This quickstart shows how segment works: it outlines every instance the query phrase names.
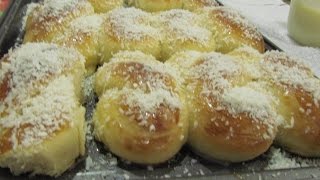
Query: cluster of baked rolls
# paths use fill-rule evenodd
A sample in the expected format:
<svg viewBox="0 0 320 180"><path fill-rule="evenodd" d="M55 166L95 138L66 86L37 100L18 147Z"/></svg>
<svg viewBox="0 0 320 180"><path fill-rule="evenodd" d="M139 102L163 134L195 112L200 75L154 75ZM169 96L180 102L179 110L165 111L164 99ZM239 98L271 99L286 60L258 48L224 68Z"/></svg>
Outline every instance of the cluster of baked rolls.
<svg viewBox="0 0 320 180"><path fill-rule="evenodd" d="M194 50L205 52L216 51L226 53L244 45L250 46L264 53L264 42L260 33L249 22L236 12L228 8L216 6L211 6L200 8L192 12L184 9L173 9L152 13L133 7L119 7L109 11L104 14L96 14L93 7L89 1L81 0L55 1L51 0L47 0L34 6L27 18L25 32L24 42L44 42L55 43L63 46L75 48L85 56L87 73L93 73L98 64L102 64L109 61L111 57L119 51L128 50L138 50L151 55L162 61L167 60L175 51L190 50ZM174 3L179 1L166 1L162 2L150 1L150 3ZM194 3L204 3L206 1L191 1Z"/></svg>
<svg viewBox="0 0 320 180"><path fill-rule="evenodd" d="M224 162L240 162L253 159L267 151L274 142L291 152L308 157L319 157L319 120L320 80L316 78L307 66L281 52L274 51L263 54L250 47L240 47L227 54L222 54L217 52L181 51L175 54L164 64L156 61L154 57L138 51L123 51L116 54L109 62L100 67L95 77L95 90L99 98L94 117L95 137L107 146L110 151L127 160L141 164L158 164L166 161L175 154L186 141L194 152L210 160Z"/></svg>
<svg viewBox="0 0 320 180"><path fill-rule="evenodd" d="M81 82L86 75L94 73L94 89L99 99L93 116L94 134L96 140L101 141L111 152L124 159L140 164L158 164L171 159L186 142L193 151L210 160L229 162L240 162L250 160L264 153L274 142L291 152L310 157L319 157L320 113L320 82L306 65L280 52L275 51L264 53L264 42L260 33L243 17L229 8L217 6L217 2L210 0L161 0L157 1L135 0L45 0L31 6L28 11L25 29L24 44L16 48L3 57L0 64L0 167L9 167L14 174L29 172L54 176L58 176L70 167L78 156L83 155L85 151L85 136L83 98L81 94Z"/></svg>

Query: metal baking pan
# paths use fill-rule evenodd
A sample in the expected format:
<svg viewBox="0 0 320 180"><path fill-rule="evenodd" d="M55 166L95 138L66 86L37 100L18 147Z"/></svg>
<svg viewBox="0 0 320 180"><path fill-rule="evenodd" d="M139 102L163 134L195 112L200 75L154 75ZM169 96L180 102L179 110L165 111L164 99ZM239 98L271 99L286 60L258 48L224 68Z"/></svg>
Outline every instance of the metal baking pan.
<svg viewBox="0 0 320 180"><path fill-rule="evenodd" d="M4 8L6 9L0 10L0 24L2 24L2 22L5 18L6 17L11 6L12 1L9 1L9 4ZM1 5L1 0L0 3Z"/></svg>
<svg viewBox="0 0 320 180"><path fill-rule="evenodd" d="M97 180L104 179L158 179L162 178L179 179L276 179L308 179L320 177L320 171L318 167L320 160L316 159L309 159L307 164L299 161L307 160L281 150L280 151L299 165L294 168L287 168L287 166L280 166L271 170L265 170L270 162L274 152L270 150L254 160L243 163L239 163L228 165L222 165L217 163L209 162L193 153L186 144L177 155L166 163L152 167L140 166L126 162L115 156L106 150L101 143L95 141L90 132L92 131L90 125L86 145L87 151L85 156L78 159L74 166L56 179L67 180L72 179L76 180L81 179L93 179ZM20 43L24 33L21 29L23 17L26 11L26 4L33 2L32 0L14 0L6 16L0 24L0 57L7 53L10 48ZM31 177L27 174L17 176L13 176L8 169L0 168L0 180L20 180L28 178L33 179L55 179L47 176L35 176ZM88 99L85 105L87 110L86 114L86 118L89 124L97 98L93 97ZM273 43L266 39L265 41L267 50L278 49Z"/></svg>

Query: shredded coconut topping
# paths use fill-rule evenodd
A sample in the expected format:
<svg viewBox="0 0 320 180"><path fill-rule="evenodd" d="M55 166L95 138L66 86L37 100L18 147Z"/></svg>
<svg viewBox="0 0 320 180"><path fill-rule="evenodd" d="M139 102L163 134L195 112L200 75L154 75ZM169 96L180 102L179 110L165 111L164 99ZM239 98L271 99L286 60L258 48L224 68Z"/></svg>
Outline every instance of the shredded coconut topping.
<svg viewBox="0 0 320 180"><path fill-rule="evenodd" d="M219 7L222 11L222 13L217 16L222 16L222 18L225 18L229 20L233 23L238 25L244 33L244 37L252 39L260 40L261 36L259 32L256 27L252 24L237 11L231 8Z"/></svg>
<svg viewBox="0 0 320 180"><path fill-rule="evenodd" d="M76 51L72 49L64 48L60 48L56 45L43 43L27 43L16 49L14 51L10 51L8 57L8 61L1 62L1 70L0 79L3 84L6 77L8 80L8 93L4 100L0 105L0 113L7 109L13 108L24 99L28 99L29 97L34 95L43 88L45 84L46 84L54 77L61 74L72 66L76 61L80 61L84 62L83 56Z"/></svg>
<svg viewBox="0 0 320 180"><path fill-rule="evenodd" d="M68 21L73 18L90 14L94 12L93 8L89 2L82 0L46 0L35 7L30 10L31 20L31 24L34 24L36 28L28 29L28 30L33 32L35 35L39 33L46 33L41 31L45 30L47 32L53 32L65 27L62 27L70 22Z"/></svg>
<svg viewBox="0 0 320 180"><path fill-rule="evenodd" d="M78 31L87 33L94 32L98 32L101 27L101 26L103 22L103 16L96 14L95 15L87 16L83 16L76 19L72 21L70 25L72 30L78 32Z"/></svg>
<svg viewBox="0 0 320 180"><path fill-rule="evenodd" d="M0 125L13 131L11 139L14 146L21 144L25 146L38 143L60 128L67 119L69 121L70 110L76 105L72 80L69 78L59 78L52 81L53 77L60 75L69 68L77 61L85 62L83 56L73 49L64 48L60 48L56 45L43 43L28 43L9 52L6 60L1 62L1 71L0 78L1 82L8 81L7 94L5 98L0 105L0 111L6 115L0 118ZM49 86L45 87L48 82Z"/></svg>
<svg viewBox="0 0 320 180"><path fill-rule="evenodd" d="M274 99L273 96L260 89L263 84L252 83L252 86L249 81L247 85L240 85L240 87L235 87L233 80L237 79L237 76L242 76L250 71L251 66L242 65L239 60L231 56L213 52L214 53L202 53L202 55L197 54L193 59L192 62L182 63L182 66L186 65L189 73L186 78L187 88L192 91L196 89L200 86L202 91L200 92L210 105L212 101L210 97L214 97L218 104L216 108L217 111L224 109L228 111L234 117L242 113L246 114L252 119L267 126L267 132L263 134L263 138L272 138L275 134L274 128L282 122L281 119L276 112L273 105L277 103ZM259 87L256 90L255 86ZM253 74L251 77L255 77Z"/></svg>
<svg viewBox="0 0 320 180"><path fill-rule="evenodd" d="M175 79L179 84L182 80L177 71L168 65L157 61L153 56L144 54L140 51L120 51L119 53L115 54L108 65L113 66L121 62L127 63L134 62L143 65L143 69L147 72L156 72L160 73L164 75L169 75ZM126 70L130 73L133 72L136 67L128 66ZM111 76L110 72L107 76ZM154 78L158 78L160 77L156 77Z"/></svg>
<svg viewBox="0 0 320 180"><path fill-rule="evenodd" d="M35 9L41 6L39 5L41 4L35 3L31 3L27 5L27 8L26 13L23 18L22 21L22 25L20 30L22 31L25 30L26 26L26 23L29 16L32 11L33 13L34 9Z"/></svg>
<svg viewBox="0 0 320 180"><path fill-rule="evenodd" d="M242 31L241 36L244 38L248 38L252 40L256 40L261 41L262 37L257 28L246 19L237 11L234 10L227 7L222 7L218 6L220 7L204 7L204 12L206 12L209 17L212 16L219 22L217 23L222 23L227 26L224 26L223 33L228 35L224 37L224 41L228 41L233 39L229 37L229 34L233 33L234 26L238 28Z"/></svg>
<svg viewBox="0 0 320 180"><path fill-rule="evenodd" d="M204 44L208 43L212 34L209 30L206 29L196 25L197 21L197 15L186 10L183 10L176 9L172 10L163 12L159 15L159 19L164 25L164 30L163 28L164 34L166 34L167 35L169 39L186 41L190 40L196 42L200 42L198 43Z"/></svg>
<svg viewBox="0 0 320 180"><path fill-rule="evenodd" d="M132 107L138 106L141 110L143 112L148 112L150 113L155 112L156 109L162 104L168 105L171 109L180 108L180 102L179 98L168 91L163 89L158 89L154 90L149 93L146 93L138 89L139 90L132 91L129 96L127 96L125 103Z"/></svg>
<svg viewBox="0 0 320 180"><path fill-rule="evenodd" d="M283 169L296 168L300 168L314 166L312 167L318 166L319 162L319 160L317 159L310 159L293 156L290 154L281 149L275 147L271 147L267 155L270 158L267 167L264 169L271 170Z"/></svg>
<svg viewBox="0 0 320 180"><path fill-rule="evenodd" d="M40 95L30 98L23 99L18 106L13 109L12 108L7 116L0 117L0 126L13 130L12 131L11 141L14 149L19 145L26 146L35 145L41 142L65 125L73 125L70 121L72 119L71 114L72 111L77 105L72 79L67 77L62 77L55 80L44 89Z"/></svg>
<svg viewBox="0 0 320 180"><path fill-rule="evenodd" d="M265 71L265 73L269 75L267 76L271 76L272 80L278 83L292 86L296 88L301 88L306 91L312 93L316 105L320 99L320 81L312 75L308 67L299 61L289 57L285 53L274 51L265 53L265 58L261 62L261 66Z"/></svg>
<svg viewBox="0 0 320 180"><path fill-rule="evenodd" d="M63 13L69 11L74 7L80 2L83 0L45 0L43 3L43 11L46 13L44 14L58 15L55 13Z"/></svg>
<svg viewBox="0 0 320 180"><path fill-rule="evenodd" d="M259 120L264 120L269 119L276 116L276 113L272 106L271 98L270 98L265 94L257 91L251 88L245 87L235 87L223 93L221 100L222 100L221 103L226 106L229 113L236 115L240 113L247 113L253 118Z"/></svg>
<svg viewBox="0 0 320 180"><path fill-rule="evenodd" d="M206 95L207 95L211 94L216 95L223 89L229 88L231 85L227 77L233 75L237 73L239 73L240 67L231 56L228 56L213 52L214 53L209 53L197 60L199 61L197 62L202 61L204 62L192 68L190 76L197 79L201 79L204 80L203 84L204 82L202 93Z"/></svg>
<svg viewBox="0 0 320 180"><path fill-rule="evenodd" d="M219 4L214 0L191 0L194 1L199 1L197 2L201 1L199 2L206 7L218 6Z"/></svg>
<svg viewBox="0 0 320 180"><path fill-rule="evenodd" d="M151 15L148 13L138 9L134 8L120 8L115 10L114 10L109 13L106 21L109 25L111 29L110 32L106 32L109 33L114 33L119 39L124 40L135 40L139 41L145 38L153 38L158 36L159 35L158 30L150 25L150 21Z"/></svg>

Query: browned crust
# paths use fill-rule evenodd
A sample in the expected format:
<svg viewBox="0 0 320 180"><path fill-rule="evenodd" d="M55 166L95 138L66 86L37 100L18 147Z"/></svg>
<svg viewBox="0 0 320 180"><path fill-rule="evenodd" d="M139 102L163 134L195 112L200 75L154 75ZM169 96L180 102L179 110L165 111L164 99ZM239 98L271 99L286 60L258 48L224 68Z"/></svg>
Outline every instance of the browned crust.
<svg viewBox="0 0 320 180"><path fill-rule="evenodd" d="M0 84L0 101L4 101L4 100L7 96L11 90L9 82L10 78L10 76L8 72L5 76L5 77Z"/></svg>
<svg viewBox="0 0 320 180"><path fill-rule="evenodd" d="M112 75L114 76L118 76L124 79L128 78L129 77L127 81L128 81L132 84L130 85L136 84L139 86L145 85L150 79L155 77L162 82L163 82L166 87L170 87L174 90L176 86L171 76L159 72L146 70L147 67L148 68L148 65L136 62L121 62L116 64L112 70ZM152 83L149 85L153 86Z"/></svg>
<svg viewBox="0 0 320 180"><path fill-rule="evenodd" d="M29 128L36 128L36 127L30 124L22 124L21 126L14 131L14 129L12 128L5 128L1 134L0 135L0 155L1 155L13 149L13 144L11 140L12 136L15 136L17 140L17 145L20 145L25 135ZM44 140L47 140L59 133L64 131L65 130L70 127L70 124L69 123L65 123L65 124L60 125L59 130L54 131L54 132L47 136ZM49 126L43 125L48 129L52 127Z"/></svg>
<svg viewBox="0 0 320 180"><path fill-rule="evenodd" d="M213 98L209 98L210 103L204 103L201 105L206 116L206 120L202 122L199 122L204 129L208 138L213 138L221 145L227 143L224 141L228 140L228 145L226 146L232 147L233 150L238 151L236 150L246 151L253 148L258 149L262 149L266 150L272 142L274 137L273 138L271 134L269 139L263 138L264 134L268 134L268 126L260 121L254 119L247 114L243 113L234 116L224 109L219 111L215 110L219 105L217 101ZM273 125L273 131L276 132L276 127L277 126ZM230 134L232 130L232 135Z"/></svg>
<svg viewBox="0 0 320 180"><path fill-rule="evenodd" d="M44 15L40 14L38 18L37 15L40 11L40 7L36 7L29 16L27 20L26 31L25 37L24 38L24 42L30 42L28 41L35 42L44 41L51 42L53 37L52 38L52 33L55 33L63 30L70 22L73 19L80 16L82 11L84 12L89 11L88 7L85 3L80 3L68 11L63 12L58 15L48 15L50 14ZM92 12L93 14L93 9Z"/></svg>
<svg viewBox="0 0 320 180"><path fill-rule="evenodd" d="M240 41L255 48L256 49L261 53L265 52L264 40L262 35L259 33L257 29L250 26L245 26L245 25L241 23L237 23L233 17L232 14L230 16L226 16L223 14L230 13L224 8L216 8L211 11L211 13L216 19L217 20L226 27L228 27L229 32L230 31L228 35L229 35L240 38ZM241 19L245 19L243 16L239 15Z"/></svg>

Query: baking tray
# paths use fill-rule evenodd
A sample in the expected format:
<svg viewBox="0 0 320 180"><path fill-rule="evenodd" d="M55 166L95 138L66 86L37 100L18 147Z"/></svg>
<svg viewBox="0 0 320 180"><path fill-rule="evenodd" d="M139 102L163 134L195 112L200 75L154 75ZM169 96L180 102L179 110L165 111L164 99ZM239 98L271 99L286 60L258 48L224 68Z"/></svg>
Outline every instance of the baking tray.
<svg viewBox="0 0 320 180"><path fill-rule="evenodd" d="M162 178L179 179L267 179L303 179L320 178L319 159L311 159L307 161L311 164L304 164L304 167L298 166L294 168L279 167L272 170L264 170L269 165L272 154L270 150L254 160L243 163L237 163L229 165L224 165L207 161L190 151L186 144L177 155L166 163L156 166L141 166L129 163L115 156L106 150L101 143L95 141L91 134L92 128L90 125L90 121L94 107L97 101L96 96L88 96L86 103L86 119L89 125L86 145L87 151L85 156L78 159L74 166L56 179L72 179L76 180L81 179L93 179L97 180L104 179L114 179L118 180L127 179L158 179ZM22 29L22 20L26 10L26 4L36 1L28 0L14 0L11 5L4 20L0 23L0 57L7 53L10 48L21 43L22 38L24 33ZM38 179L55 179L47 176L31 176L28 174L17 176L13 176L8 169L0 168L0 180L7 180ZM279 50L271 41L265 38L266 49L270 50L274 49ZM306 160L289 153L285 155L292 159Z"/></svg>

